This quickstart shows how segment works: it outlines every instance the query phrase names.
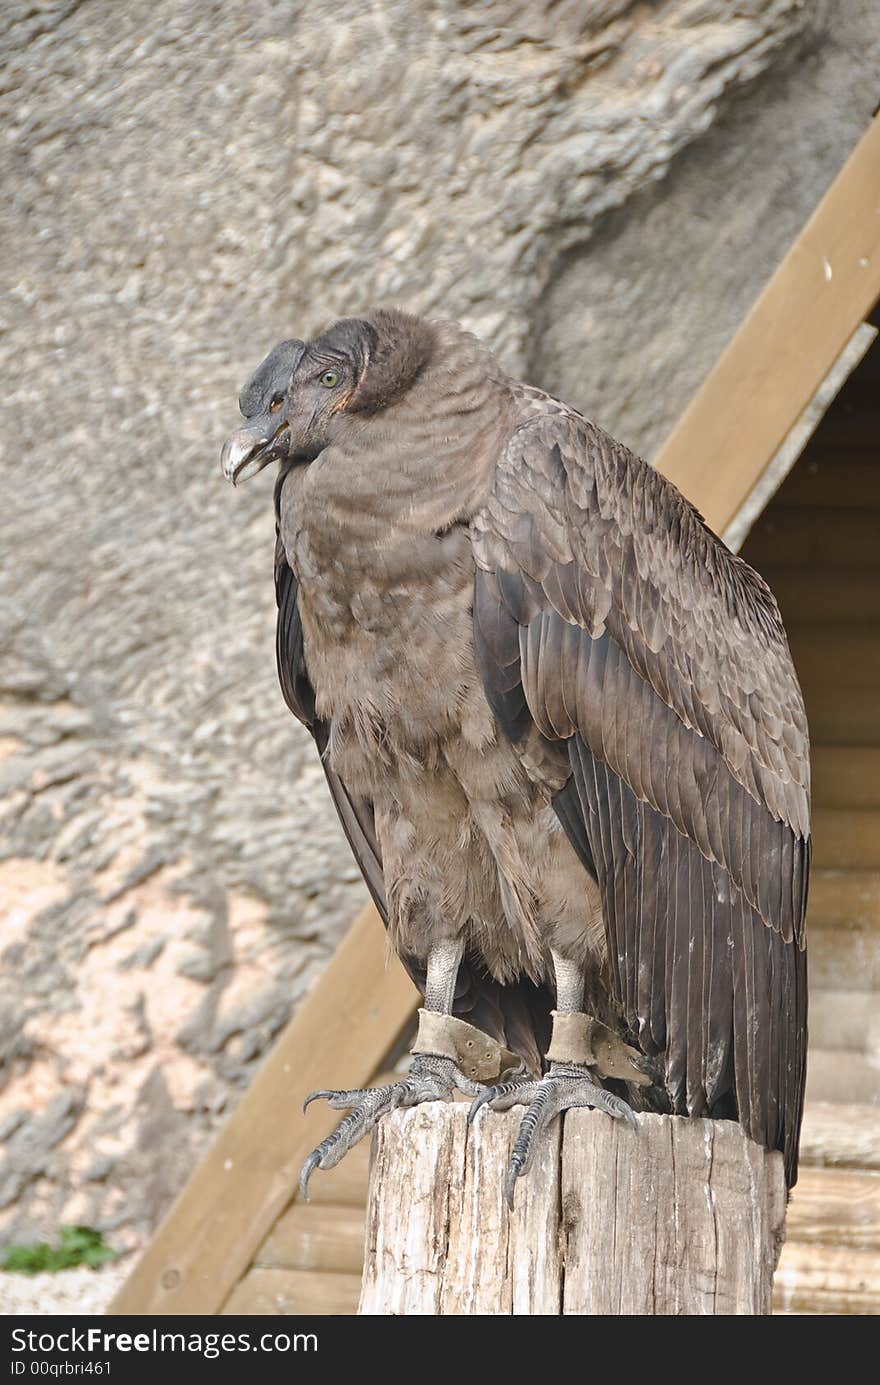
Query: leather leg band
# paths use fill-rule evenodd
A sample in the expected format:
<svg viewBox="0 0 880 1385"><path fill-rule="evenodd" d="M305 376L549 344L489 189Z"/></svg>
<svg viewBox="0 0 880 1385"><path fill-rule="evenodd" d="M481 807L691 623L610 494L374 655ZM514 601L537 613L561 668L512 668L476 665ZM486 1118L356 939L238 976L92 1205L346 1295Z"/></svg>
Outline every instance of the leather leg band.
<svg viewBox="0 0 880 1385"><path fill-rule="evenodd" d="M520 1064L519 1058L482 1031L459 1018L420 1008L418 1033L411 1050L413 1054L431 1055L451 1059L468 1078L483 1083L496 1080L503 1072Z"/></svg>
<svg viewBox="0 0 880 1385"><path fill-rule="evenodd" d="M552 1041L547 1053L548 1060L565 1063L576 1063L594 1068L603 1077L618 1078L637 1085L651 1085L652 1078L636 1067L633 1060L642 1058L639 1052L626 1044L614 1031L591 1016L581 1012L565 1013L554 1011Z"/></svg>

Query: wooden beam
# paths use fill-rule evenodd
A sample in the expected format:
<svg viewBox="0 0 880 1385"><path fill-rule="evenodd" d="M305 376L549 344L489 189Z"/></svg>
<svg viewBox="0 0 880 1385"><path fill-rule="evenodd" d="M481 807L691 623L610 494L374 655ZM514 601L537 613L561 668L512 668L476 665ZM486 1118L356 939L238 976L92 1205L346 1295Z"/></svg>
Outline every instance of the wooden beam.
<svg viewBox="0 0 880 1385"><path fill-rule="evenodd" d="M807 1108L818 1103L839 1102L853 1105L862 1103L880 1107L880 1070L873 1059L873 1054L850 1051L842 1048L822 1049L811 1044L808 1057L805 1102Z"/></svg>
<svg viewBox="0 0 880 1385"><path fill-rule="evenodd" d="M880 871L880 809L813 809L812 826L814 840L813 857L817 868Z"/></svg>
<svg viewBox="0 0 880 1385"><path fill-rule="evenodd" d="M849 1104L836 1101L821 1103L817 1102L806 1108L801 1140L801 1159L804 1164L880 1172L880 1108L861 1103Z"/></svg>
<svg viewBox="0 0 880 1385"><path fill-rule="evenodd" d="M376 1130L367 1219L367 1245L360 1313L374 1315L752 1315L769 1313L772 1279L783 1235L785 1195L781 1156L751 1142L734 1122L638 1115L636 1130L593 1110L572 1110L542 1135L532 1170L518 1184L512 1213L504 1198L506 1168L523 1112L484 1112L472 1128L466 1127L467 1108L457 1103L432 1103L386 1117ZM407 1214L401 1217L400 1188L407 1188Z"/></svg>
<svg viewBox="0 0 880 1385"><path fill-rule="evenodd" d="M842 928L811 925L808 921L810 984L811 989L841 990L849 988L875 992L880 991L880 949L877 945L876 917L868 923L855 922ZM856 1096L857 1103L863 1099ZM839 1100L848 1100L840 1095Z"/></svg>
<svg viewBox="0 0 880 1385"><path fill-rule="evenodd" d="M828 1168L802 1168L789 1206L786 1227L787 1241L835 1246L844 1245L880 1251L880 1176L875 1172Z"/></svg>
<svg viewBox="0 0 880 1385"><path fill-rule="evenodd" d="M659 453L655 463L702 511L711 527L720 534L730 524L880 294L880 115L868 129Z"/></svg>
<svg viewBox="0 0 880 1385"><path fill-rule="evenodd" d="M880 1252L846 1245L832 1246L793 1241L786 1247L774 1286L774 1307L778 1313L798 1315L848 1315L869 1316L876 1315L880 1292Z"/></svg>
<svg viewBox="0 0 880 1385"><path fill-rule="evenodd" d="M340 1118L323 1103L314 1103L304 1117L300 1105L310 1091L320 1087L349 1087L368 1082L390 1050L419 1002L415 989L397 959L387 959L383 925L371 905L360 915L266 1059L246 1093L154 1235L139 1263L110 1305L110 1314L217 1314L269 1230L295 1193L300 1166L309 1151Z"/></svg>
<svg viewBox="0 0 880 1385"><path fill-rule="evenodd" d="M812 770L812 802L822 809L880 809L880 749L876 746L814 746L811 752Z"/></svg>
<svg viewBox="0 0 880 1385"><path fill-rule="evenodd" d="M289 1270L254 1267L235 1287L232 1294L222 1310L223 1315L246 1316L352 1316L356 1314L361 1275L340 1272Z"/></svg>
<svg viewBox="0 0 880 1385"><path fill-rule="evenodd" d="M288 1270L342 1272L360 1275L363 1269L365 1221L364 1210L366 1183L361 1190L361 1204L357 1207L306 1204L296 1199L281 1217L256 1254L253 1267ZM368 1149L369 1141L363 1142Z"/></svg>
<svg viewBox="0 0 880 1385"><path fill-rule="evenodd" d="M880 916L880 871L851 871L813 869L811 873L808 915L810 926L844 930L860 927L870 930Z"/></svg>
<svg viewBox="0 0 880 1385"><path fill-rule="evenodd" d="M764 564L759 570L777 599L785 622L790 612L793 623L800 611L808 610L812 622L833 625L864 622L875 626L880 612L880 595L878 591L878 575L876 569L854 567L801 570ZM876 542L880 550L880 513L876 525Z"/></svg>
<svg viewBox="0 0 880 1385"><path fill-rule="evenodd" d="M822 508L777 505L757 522L749 537L744 557L761 570L772 565L786 567L799 573L807 568L860 568L875 580L880 564L880 546L878 542L878 519L874 507L862 513L849 508L827 506Z"/></svg>

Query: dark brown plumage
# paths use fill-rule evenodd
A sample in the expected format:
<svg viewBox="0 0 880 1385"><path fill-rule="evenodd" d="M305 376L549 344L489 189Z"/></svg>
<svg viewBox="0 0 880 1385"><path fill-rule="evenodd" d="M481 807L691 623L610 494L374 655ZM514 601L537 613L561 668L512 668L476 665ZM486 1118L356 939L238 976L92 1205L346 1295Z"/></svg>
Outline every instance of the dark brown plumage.
<svg viewBox="0 0 880 1385"><path fill-rule="evenodd" d="M286 343L264 363L245 395L251 420L224 450L224 470L235 479L278 457L276 576L279 675L287 704L314 735L348 839L393 940L421 985L436 942L454 937L463 949L454 1010L518 1051L533 1068L547 1048L554 964L577 964L587 1007L656 1065L663 1079L652 1089L629 1086L631 1103L691 1115L737 1116L753 1139L784 1152L788 1182L794 1182L805 1073L806 993L804 920L809 864L809 759L802 700L775 601L761 578L723 546L674 487L573 409L506 376L485 348L451 324L427 323L390 310L339 323L314 343Z"/></svg>
<svg viewBox="0 0 880 1385"><path fill-rule="evenodd" d="M755 1139L785 1151L789 1177L794 1178L805 1069L806 982L804 921L809 867L809 769L807 729L802 700L775 601L757 574L724 547L675 488L596 427L562 408L519 426L501 459L493 495L475 522L475 627L479 662L496 716L515 742L535 732L565 746L571 773L558 811L572 843L593 866L602 891L614 991L643 1052L665 1058L665 1083L672 1111L694 1115L735 1113Z"/></svg>

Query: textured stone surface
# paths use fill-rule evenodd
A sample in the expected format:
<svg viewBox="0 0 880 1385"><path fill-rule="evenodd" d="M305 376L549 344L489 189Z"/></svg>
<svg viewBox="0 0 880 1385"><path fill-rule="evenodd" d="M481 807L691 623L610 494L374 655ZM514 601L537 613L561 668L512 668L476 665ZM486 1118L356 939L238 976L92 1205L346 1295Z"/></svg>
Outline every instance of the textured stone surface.
<svg viewBox="0 0 880 1385"><path fill-rule="evenodd" d="M285 0L130 0L123 5L12 0L0 13L2 467L0 672L0 1045L7 1079L0 1095L0 1236L48 1234L64 1219L100 1224L121 1249L143 1239L363 897L307 739L286 713L274 681L270 485L265 477L234 494L220 482L216 457L243 378L273 342L379 300L458 317L494 342L510 367L569 397L640 448L654 448L844 159L871 115L880 42L873 0L821 4L779 0L457 4L458 0L294 5Z"/></svg>
<svg viewBox="0 0 880 1385"><path fill-rule="evenodd" d="M29 1275L0 1273L0 1315L16 1316L47 1315L93 1315L102 1314L127 1273L127 1260L109 1264L96 1271L84 1267L58 1272Z"/></svg>

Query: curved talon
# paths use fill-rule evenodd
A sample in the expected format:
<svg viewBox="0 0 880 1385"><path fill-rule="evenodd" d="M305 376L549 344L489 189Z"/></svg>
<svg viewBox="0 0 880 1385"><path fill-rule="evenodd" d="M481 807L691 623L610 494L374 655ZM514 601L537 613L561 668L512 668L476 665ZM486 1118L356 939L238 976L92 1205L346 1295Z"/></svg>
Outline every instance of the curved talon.
<svg viewBox="0 0 880 1385"><path fill-rule="evenodd" d="M349 1108L347 1113L332 1132L310 1153L303 1166L299 1182L300 1194L304 1201L308 1201L308 1182L315 1168L326 1170L336 1167L348 1151L375 1127L390 1110L414 1106L424 1102L451 1098L456 1089L472 1094L480 1089L460 1071L451 1059L434 1055L416 1055L410 1073L402 1079L383 1087L343 1090L321 1089L310 1094L303 1104L304 1112L315 1099L324 1099L336 1110Z"/></svg>
<svg viewBox="0 0 880 1385"><path fill-rule="evenodd" d="M300 1196L304 1202L308 1203L308 1185L310 1177L314 1170L320 1163L321 1157L321 1153L319 1149L315 1149L309 1155L305 1161L300 1173L299 1184L299 1190Z"/></svg>
<svg viewBox="0 0 880 1385"><path fill-rule="evenodd" d="M616 1119L620 1119L633 1128L638 1128L638 1123L636 1114L626 1101L609 1093L609 1100L607 1105L599 1109L605 1109L607 1113Z"/></svg>
<svg viewBox="0 0 880 1385"><path fill-rule="evenodd" d="M511 1157L508 1169L506 1184L506 1199L508 1207L511 1212L514 1210L514 1199L517 1179L521 1177L524 1171L522 1163L515 1152Z"/></svg>
<svg viewBox="0 0 880 1385"><path fill-rule="evenodd" d="M498 1098L501 1094L501 1089L498 1085L485 1088L475 1099L470 1106L467 1118L467 1126L472 1125L480 1109L488 1103Z"/></svg>
<svg viewBox="0 0 880 1385"><path fill-rule="evenodd" d="M304 1113L312 1102L318 1099L328 1099L335 1094L332 1090L327 1090L321 1089L313 1092L307 1096L302 1105L302 1112Z"/></svg>
<svg viewBox="0 0 880 1385"><path fill-rule="evenodd" d="M506 1200L509 1208L513 1210L516 1185L519 1178L527 1174L533 1162L542 1133L556 1118L567 1110L578 1107L594 1107L637 1128L637 1118L627 1102L597 1084L595 1076L589 1068L573 1062L554 1062L543 1078L500 1083L481 1092L472 1104L468 1114L468 1125L472 1123L482 1107L488 1105L499 1112L520 1104L528 1107L520 1123L509 1160L506 1181Z"/></svg>

